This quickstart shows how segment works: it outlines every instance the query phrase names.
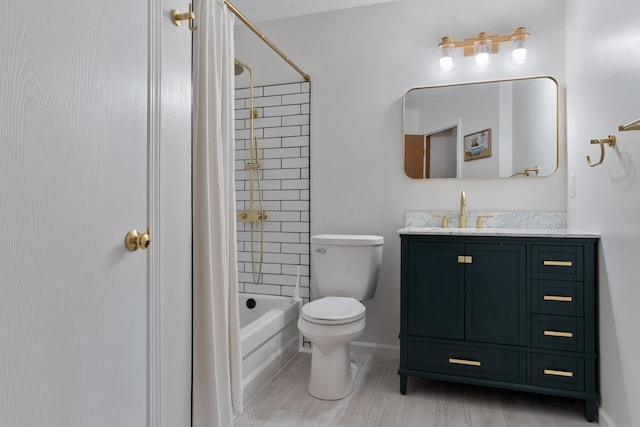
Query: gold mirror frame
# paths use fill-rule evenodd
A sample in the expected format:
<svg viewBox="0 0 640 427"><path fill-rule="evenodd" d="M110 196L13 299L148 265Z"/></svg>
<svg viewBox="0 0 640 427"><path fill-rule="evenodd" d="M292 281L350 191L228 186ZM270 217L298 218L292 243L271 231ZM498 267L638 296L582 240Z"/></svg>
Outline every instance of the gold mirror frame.
<svg viewBox="0 0 640 427"><path fill-rule="evenodd" d="M557 80L549 76L532 77L464 83L460 84L415 87L406 91L403 98L403 162L405 174L410 178L421 179L455 178L459 179L516 177L527 178L551 176L559 167L559 101ZM482 94L492 94L486 108ZM418 109L415 104L419 101L430 103ZM534 135L534 130L543 132L541 138ZM446 133L454 133L446 142ZM449 102L452 98L461 102Z"/></svg>

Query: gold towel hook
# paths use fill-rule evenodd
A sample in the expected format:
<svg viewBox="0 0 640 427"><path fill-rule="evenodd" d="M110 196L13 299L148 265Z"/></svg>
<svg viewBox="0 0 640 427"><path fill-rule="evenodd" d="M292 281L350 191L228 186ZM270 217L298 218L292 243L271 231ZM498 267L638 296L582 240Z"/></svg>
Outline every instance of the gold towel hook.
<svg viewBox="0 0 640 427"><path fill-rule="evenodd" d="M175 9L172 10L171 17L172 21L176 26L180 26L183 20L189 20L189 30L193 32L198 29L192 24L195 18L195 14L193 11L191 2L188 7L188 12L181 14L179 10Z"/></svg>
<svg viewBox="0 0 640 427"><path fill-rule="evenodd" d="M605 156L604 143L611 147L615 146L616 140L615 135L609 135L609 138L603 138L591 139L590 142L592 144L600 144L600 151L601 149L600 160L597 162L593 163L589 155L586 156L587 162L590 167L594 167L599 165L603 163Z"/></svg>

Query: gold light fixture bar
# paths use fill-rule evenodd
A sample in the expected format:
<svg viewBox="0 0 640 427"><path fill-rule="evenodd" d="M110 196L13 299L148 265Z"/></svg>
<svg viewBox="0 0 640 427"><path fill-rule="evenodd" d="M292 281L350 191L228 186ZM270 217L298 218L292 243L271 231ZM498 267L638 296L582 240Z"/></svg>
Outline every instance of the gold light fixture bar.
<svg viewBox="0 0 640 427"><path fill-rule="evenodd" d="M473 38L464 39L459 41L453 41L451 37L448 36L442 37L441 42L438 47L464 47L464 56L474 56L474 43L478 41L484 41L491 40L491 53L498 53L498 47L499 43L508 42L515 38L523 40L527 38L530 34L527 32L526 27L517 27L512 34L506 35L490 35L486 32L480 32Z"/></svg>
<svg viewBox="0 0 640 427"><path fill-rule="evenodd" d="M287 56L263 33L245 16L231 3L227 0L224 1L224 2L231 12L235 15L250 29L259 37L273 50L293 68L303 77L305 81L310 81L311 78L309 74L306 73Z"/></svg>

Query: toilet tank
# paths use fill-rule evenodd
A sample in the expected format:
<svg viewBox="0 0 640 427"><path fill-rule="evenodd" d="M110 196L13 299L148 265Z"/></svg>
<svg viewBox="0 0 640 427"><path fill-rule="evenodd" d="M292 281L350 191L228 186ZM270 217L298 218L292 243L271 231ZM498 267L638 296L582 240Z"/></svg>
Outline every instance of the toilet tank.
<svg viewBox="0 0 640 427"><path fill-rule="evenodd" d="M322 234L311 237L311 275L321 296L338 296L351 297L361 301L373 298L376 290L384 240L383 236L366 235Z"/></svg>

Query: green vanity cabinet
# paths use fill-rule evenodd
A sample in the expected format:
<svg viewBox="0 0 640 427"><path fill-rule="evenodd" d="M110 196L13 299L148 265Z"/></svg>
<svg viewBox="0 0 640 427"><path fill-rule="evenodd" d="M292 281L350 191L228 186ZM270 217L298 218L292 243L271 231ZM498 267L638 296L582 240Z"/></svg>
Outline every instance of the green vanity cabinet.
<svg viewBox="0 0 640 427"><path fill-rule="evenodd" d="M596 384L596 300L595 271L597 238L458 235L401 234L402 245L401 266L401 325L400 392L406 394L408 376L413 376L578 398L585 400L585 417L591 421L596 418L597 389Z"/></svg>

